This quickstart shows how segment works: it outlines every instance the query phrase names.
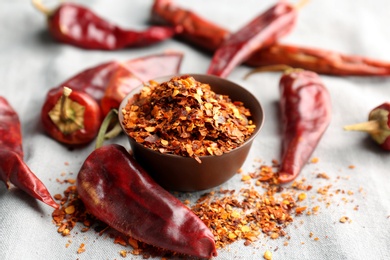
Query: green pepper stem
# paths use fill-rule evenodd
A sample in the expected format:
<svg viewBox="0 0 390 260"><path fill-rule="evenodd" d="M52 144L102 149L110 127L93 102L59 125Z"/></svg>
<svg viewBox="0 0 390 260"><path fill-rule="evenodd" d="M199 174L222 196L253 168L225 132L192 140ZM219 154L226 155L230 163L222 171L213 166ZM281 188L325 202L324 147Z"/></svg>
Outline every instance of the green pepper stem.
<svg viewBox="0 0 390 260"><path fill-rule="evenodd" d="M103 121L99 130L96 142L95 149L102 147L105 140L114 138L115 137L121 133L120 122L119 124L118 115L118 110L116 109L112 109L106 116ZM115 123L114 127L108 132L107 131L109 127L113 122ZM120 132L119 130L120 127Z"/></svg>
<svg viewBox="0 0 390 260"><path fill-rule="evenodd" d="M357 124L344 126L344 130L349 131L361 131L373 134L373 133L377 133L380 129L380 123L376 120L370 120L370 121L359 123Z"/></svg>

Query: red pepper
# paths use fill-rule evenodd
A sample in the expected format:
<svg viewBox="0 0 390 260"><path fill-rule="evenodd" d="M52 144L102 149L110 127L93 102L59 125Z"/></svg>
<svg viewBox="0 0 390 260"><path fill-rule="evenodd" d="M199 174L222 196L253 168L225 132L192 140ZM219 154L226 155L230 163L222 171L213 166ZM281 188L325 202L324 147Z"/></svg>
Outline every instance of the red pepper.
<svg viewBox="0 0 390 260"><path fill-rule="evenodd" d="M11 182L12 184L24 191L31 196L43 202L52 207L59 208L58 204L54 201L46 187L39 179L29 168L23 160L22 137L20 123L18 115L10 105L6 99L0 96L0 180L4 182L8 189Z"/></svg>
<svg viewBox="0 0 390 260"><path fill-rule="evenodd" d="M172 37L175 33L175 29L171 27L152 26L143 31L126 30L110 22L105 20L87 8L73 3L62 3L59 7L52 11L46 9L42 4L40 0L32 0L33 3L36 8L46 14L48 18L48 27L51 34L57 41L88 49L114 50L129 47L134 47L145 46L160 42Z"/></svg>
<svg viewBox="0 0 390 260"><path fill-rule="evenodd" d="M112 108L118 108L120 103L125 95L133 88L148 80L159 77L178 73L181 63L183 55L180 53L169 52L156 55L151 55L122 62L116 61L107 62L85 70L67 80L49 91L47 95L41 111L41 118L45 131L58 141L70 145L79 145L88 143L95 138L103 117ZM85 127L81 127L72 132L65 131L58 125L64 125L65 122L75 125L75 123L63 116L61 121L55 124L48 114L58 102L60 104L64 86L70 88L73 92L69 98L78 97L73 101L80 101L79 104L85 107L84 117L76 119L84 122Z"/></svg>
<svg viewBox="0 0 390 260"><path fill-rule="evenodd" d="M285 72L280 80L280 88L281 96L280 105L282 117L283 135L281 164L279 170L279 182L289 182L295 179L299 174L316 148L331 120L331 103L328 91L319 77L316 73L308 71L296 69L292 69Z"/></svg>
<svg viewBox="0 0 390 260"><path fill-rule="evenodd" d="M214 52L230 34L230 32L217 25L214 24L201 17L195 13L181 8L174 4L172 0L155 0L152 9L152 20L157 23L178 27L179 29L176 36L192 43L206 50Z"/></svg>
<svg viewBox="0 0 390 260"><path fill-rule="evenodd" d="M390 102L386 102L371 110L368 117L368 120L369 121L353 125L345 126L344 129L350 131L363 131L369 133L373 140L381 146L384 150L390 150Z"/></svg>
<svg viewBox="0 0 390 260"><path fill-rule="evenodd" d="M295 25L297 16L297 8L284 1L279 1L279 2L266 11L262 13L238 31L230 35L215 52L207 73L210 74L222 77L228 76L233 69L244 61L256 50L275 43L278 39L289 33Z"/></svg>
<svg viewBox="0 0 390 260"><path fill-rule="evenodd" d="M79 195L89 212L99 219L120 232L138 240L157 247L183 254L205 258L210 258L217 255L213 235L207 227L195 214L171 194L156 183L138 164L122 146L114 144L101 147L93 151L83 164L77 178L77 189Z"/></svg>
<svg viewBox="0 0 390 260"><path fill-rule="evenodd" d="M390 63L361 56L356 56L339 53L334 51L286 44L275 43L270 46L256 50L244 63L249 66L258 67L283 64L291 67L300 68L322 74L341 76L370 76L374 75L385 76L390 75ZM193 12L181 8L174 4L172 0L155 0L152 11L152 20L157 23L180 27L181 29L177 36L197 46L213 52L218 49L229 36L230 32L224 28L209 21Z"/></svg>
<svg viewBox="0 0 390 260"><path fill-rule="evenodd" d="M246 62L247 65L252 66L260 66L258 67L273 65L284 64L293 67L313 71L321 74L325 74L341 76L390 76L390 63L361 56L346 55L335 51L291 45L277 43L267 48L261 49L252 54L250 58Z"/></svg>
<svg viewBox="0 0 390 260"><path fill-rule="evenodd" d="M134 59L125 63L120 63L107 85L103 99L101 101L101 106L103 111L103 115L106 115L112 109L118 109L119 105L123 98L135 88L143 83L155 78L177 74L179 72L183 55L180 53L171 52L163 54L146 56L142 58Z"/></svg>
<svg viewBox="0 0 390 260"><path fill-rule="evenodd" d="M65 86L62 91L59 91L55 93L51 92L47 98L42 108L41 117L41 121L46 132L57 141L70 145L83 145L92 141L96 136L99 130L101 122L101 111L98 103L89 95L80 91L73 91Z"/></svg>

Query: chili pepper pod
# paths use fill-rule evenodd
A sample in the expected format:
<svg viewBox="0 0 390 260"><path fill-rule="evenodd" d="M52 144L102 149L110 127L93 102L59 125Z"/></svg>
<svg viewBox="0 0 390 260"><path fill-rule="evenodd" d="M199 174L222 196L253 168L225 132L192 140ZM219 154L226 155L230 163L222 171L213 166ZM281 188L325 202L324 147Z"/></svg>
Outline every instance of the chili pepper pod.
<svg viewBox="0 0 390 260"><path fill-rule="evenodd" d="M73 3L62 3L59 7L52 11L46 9L42 4L40 0L31 0L36 8L46 14L48 19L48 28L50 33L53 38L61 42L87 49L93 49L112 50L121 49L127 47L136 47L145 46L160 42L172 37L175 33L175 29L171 27L152 26L143 31L127 30L120 27L110 22L105 20L87 8Z"/></svg>
<svg viewBox="0 0 390 260"><path fill-rule="evenodd" d="M52 137L59 142L70 145L83 145L92 141L97 135L102 120L101 111L98 103L89 95L83 92L71 89L65 86L60 92L59 88L57 92L50 92L45 101L41 113L41 120L44 130Z"/></svg>
<svg viewBox="0 0 390 260"><path fill-rule="evenodd" d="M230 35L215 52L207 72L209 74L224 77L228 76L233 69L244 61L256 50L272 44L282 37L290 32L294 28L297 17L297 8L294 6L284 1L279 1L273 6L256 17L251 21L236 32Z"/></svg>
<svg viewBox="0 0 390 260"><path fill-rule="evenodd" d="M230 34L230 32L217 25L210 22L191 11L181 8L174 4L172 0L155 0L152 9L152 21L159 24L164 24L177 27L180 29L176 35L179 38L192 43L203 49L214 52Z"/></svg>
<svg viewBox="0 0 390 260"><path fill-rule="evenodd" d="M128 235L138 240L157 247L182 254L205 258L210 258L217 255L214 239L212 233L196 215L171 194L160 186L143 170L129 153L121 146L114 144L101 147L93 151L85 161L81 168L77 178L77 190L88 211L96 217L121 233Z"/></svg>
<svg viewBox="0 0 390 260"><path fill-rule="evenodd" d="M10 105L6 99L0 96L0 178L5 184L8 189L11 183L31 196L41 201L54 208L59 208L58 204L54 201L46 187L30 169L23 160L22 137L20 123L18 115Z"/></svg>
<svg viewBox="0 0 390 260"><path fill-rule="evenodd" d="M343 54L338 52L316 48L303 47L294 45L282 44L276 43L269 47L257 50L251 56L245 63L250 66L256 66L260 67L265 66L283 64L293 67L300 68L322 74L341 76L386 76L390 75L390 63L361 56Z"/></svg>
<svg viewBox="0 0 390 260"><path fill-rule="evenodd" d="M369 133L373 140L381 146L384 150L390 150L390 102L386 102L374 108L369 114L367 122L360 123L358 124L345 126L344 129L348 131L361 131Z"/></svg>
<svg viewBox="0 0 390 260"><path fill-rule="evenodd" d="M279 84L281 96L280 101L282 128L282 152L281 163L279 169L279 181L283 183L292 181L297 177L318 145L331 120L331 102L329 93L319 76L314 72L297 69L292 69L285 72L282 76Z"/></svg>
<svg viewBox="0 0 390 260"><path fill-rule="evenodd" d="M136 87L140 86L141 84L150 80L163 76L173 75L179 72L183 56L183 54L178 52L168 52L162 54L146 56L118 64L118 68L116 69L108 83L103 97L100 103L104 115L107 115L111 109L118 109L120 103L125 97L129 93Z"/></svg>
<svg viewBox="0 0 390 260"><path fill-rule="evenodd" d="M19 117L17 114L5 98L0 96L0 148L10 150L14 152L18 155L23 158L24 155L22 145L21 127L20 124Z"/></svg>

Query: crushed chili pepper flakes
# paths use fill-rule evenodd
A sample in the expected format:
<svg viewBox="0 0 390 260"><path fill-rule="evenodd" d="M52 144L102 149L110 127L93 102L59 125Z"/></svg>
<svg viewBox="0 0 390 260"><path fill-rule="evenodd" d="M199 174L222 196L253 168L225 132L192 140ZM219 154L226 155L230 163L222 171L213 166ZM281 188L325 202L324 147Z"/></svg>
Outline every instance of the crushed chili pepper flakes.
<svg viewBox="0 0 390 260"><path fill-rule="evenodd" d="M183 196L183 203L190 207L209 228L213 232L217 248L223 248L232 243L242 240L244 245L248 246L259 240L262 234L271 239L285 239L282 245L287 246L291 238L285 230L306 210L306 216L319 214L320 205L310 205L314 202L321 202L328 206L336 204L332 201L336 196L346 194L352 197L355 193L350 189L334 189L332 184L327 183L317 188L308 197L308 192L312 190L313 186L307 183L305 177L288 185L281 186L278 182L277 164L276 160L271 166L263 165L257 166L254 172L242 173L241 176L249 176L248 180L241 180L244 186L239 190L233 190L221 189L217 191L211 191L199 196L197 200L191 204L189 197L193 197L193 193ZM61 208L53 211L52 215L53 221L58 228L58 232L67 237L79 221L82 225L82 232L93 230L101 235L107 232L115 232L109 236L116 243L126 247L131 246L131 250L120 250L119 254L124 258L129 253L133 255L141 255L145 260L151 256L161 256L164 260L178 255L176 253L158 249L127 236L119 235L105 224L100 222L87 212L77 193L76 186L72 185L65 190L60 200ZM348 217L344 216L338 221L344 223L353 221ZM85 251L85 245L81 244L77 252L81 253ZM354 202L341 196L340 200L346 203ZM320 239L310 232L310 236L315 242ZM349 180L338 176L335 181ZM321 182L329 182L330 178L322 178ZM363 188L359 187L359 193L363 193ZM300 205L303 201L310 206ZM66 248L72 243L69 239ZM180 198L183 194L174 194ZM303 219L297 224L304 224ZM359 205L354 205L356 211Z"/></svg>
<svg viewBox="0 0 390 260"><path fill-rule="evenodd" d="M264 259L268 260L272 260L272 252L268 250L267 249L264 253Z"/></svg>
<svg viewBox="0 0 390 260"><path fill-rule="evenodd" d="M136 141L151 149L164 153L192 157L200 162L199 156L216 155L222 155L242 145L252 134L256 127L250 118L251 114L249 109L245 108L242 102L231 100L228 96L214 93L209 84L198 82L192 76L185 75L178 77L174 77L170 80L161 84L150 80L149 85L145 85L140 93L131 98L123 110L123 124L128 134Z"/></svg>
<svg viewBox="0 0 390 260"><path fill-rule="evenodd" d="M85 252L86 248L85 250L85 244L83 243L81 243L77 251L78 254L80 254L84 252Z"/></svg>

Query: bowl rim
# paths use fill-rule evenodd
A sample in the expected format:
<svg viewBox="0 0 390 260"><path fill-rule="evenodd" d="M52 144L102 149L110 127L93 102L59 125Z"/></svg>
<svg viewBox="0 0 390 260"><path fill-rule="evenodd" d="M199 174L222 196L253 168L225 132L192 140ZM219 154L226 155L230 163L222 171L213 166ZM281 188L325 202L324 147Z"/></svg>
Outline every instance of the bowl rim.
<svg viewBox="0 0 390 260"><path fill-rule="evenodd" d="M225 78L223 78L213 75L194 73L179 73L171 75L164 76L152 79L150 80L156 81L160 83L169 80L174 77L178 76L178 77L187 75L195 77L207 77L227 82L230 84L234 84L244 91L254 100L255 100L260 110L261 118L259 123L256 127L255 132L244 142L239 146L217 157L221 157L225 155L238 150L242 147L251 144L260 132L264 124L265 117L263 108L259 100L254 96L252 92L248 90L239 84L236 83ZM147 84L147 82L143 82L126 95L121 102L118 111L118 115L119 123L121 127L127 138L135 143L140 145L149 151L158 154L162 156L192 160L195 158L190 157L182 156L174 154L165 153L161 153L143 145L135 141L135 139L128 135L126 130L123 125L123 115L122 110L127 104L129 99L133 97L134 95L139 93L142 88ZM215 156L209 155L202 156L198 156L201 160L214 157ZM202 83L210 84L206 82L202 82ZM212 86L210 83L211 89L212 91Z"/></svg>

